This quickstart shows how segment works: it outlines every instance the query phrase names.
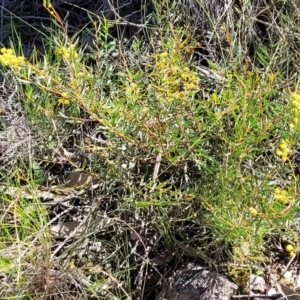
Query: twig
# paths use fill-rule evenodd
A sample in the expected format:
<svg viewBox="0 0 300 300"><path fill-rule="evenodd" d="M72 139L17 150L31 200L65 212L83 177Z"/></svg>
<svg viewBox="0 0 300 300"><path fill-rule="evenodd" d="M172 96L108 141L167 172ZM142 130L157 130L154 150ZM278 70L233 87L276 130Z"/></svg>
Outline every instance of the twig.
<svg viewBox="0 0 300 300"><path fill-rule="evenodd" d="M232 299L241 299L245 298L246 299L256 298L269 299L278 299L283 296L280 294L267 295L263 294L257 294L253 295L241 295L231 296Z"/></svg>
<svg viewBox="0 0 300 300"><path fill-rule="evenodd" d="M153 181L155 181L157 179L160 167L160 166L162 155L163 154L159 153L158 154L156 158L154 170L153 175Z"/></svg>
<svg viewBox="0 0 300 300"><path fill-rule="evenodd" d="M283 270L281 274L282 277L287 271L290 266L296 257L297 256L297 252L289 261L288 263Z"/></svg>

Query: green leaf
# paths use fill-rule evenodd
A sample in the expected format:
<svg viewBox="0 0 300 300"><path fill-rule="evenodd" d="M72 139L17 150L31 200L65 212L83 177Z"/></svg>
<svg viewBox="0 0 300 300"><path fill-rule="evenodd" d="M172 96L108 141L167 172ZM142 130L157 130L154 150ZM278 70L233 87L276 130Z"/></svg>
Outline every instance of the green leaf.
<svg viewBox="0 0 300 300"><path fill-rule="evenodd" d="M257 270L256 272L256 276L257 274L259 276L264 274L264 271L262 270Z"/></svg>

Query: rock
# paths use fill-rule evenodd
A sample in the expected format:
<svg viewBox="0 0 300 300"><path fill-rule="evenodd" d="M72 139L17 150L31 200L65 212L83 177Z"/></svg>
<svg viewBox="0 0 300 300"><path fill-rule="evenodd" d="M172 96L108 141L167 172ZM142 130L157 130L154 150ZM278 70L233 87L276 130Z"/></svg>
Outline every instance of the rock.
<svg viewBox="0 0 300 300"><path fill-rule="evenodd" d="M170 300L229 300L232 295L237 291L237 285L231 282L224 277L215 272L205 270L201 269L201 270L197 269L189 269L181 270L176 273L173 278L170 279L169 286L164 288L162 292L156 297L156 300L161 300L163 299Z"/></svg>
<svg viewBox="0 0 300 300"><path fill-rule="evenodd" d="M292 279L293 275L293 272L289 271L288 271L284 273L283 277L286 279Z"/></svg>
<svg viewBox="0 0 300 300"><path fill-rule="evenodd" d="M264 293L266 290L266 283L263 277L252 274L250 276L249 285L249 289L254 292Z"/></svg>

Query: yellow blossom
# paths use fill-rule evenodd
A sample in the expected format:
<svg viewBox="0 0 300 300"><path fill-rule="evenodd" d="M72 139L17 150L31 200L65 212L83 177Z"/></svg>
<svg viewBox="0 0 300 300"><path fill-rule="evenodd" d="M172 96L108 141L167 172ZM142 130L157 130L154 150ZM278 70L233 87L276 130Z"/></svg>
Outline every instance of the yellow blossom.
<svg viewBox="0 0 300 300"><path fill-rule="evenodd" d="M286 142L283 140L282 141L279 145L279 148L284 151L288 146Z"/></svg>
<svg viewBox="0 0 300 300"><path fill-rule="evenodd" d="M199 87L193 83L189 83L188 84L187 83L185 87L187 90L194 91L195 91L199 89Z"/></svg>
<svg viewBox="0 0 300 300"><path fill-rule="evenodd" d="M296 251L297 251L293 245L289 244L288 244L285 246L285 250L288 252L291 257L292 257L296 255Z"/></svg>
<svg viewBox="0 0 300 300"><path fill-rule="evenodd" d="M253 216L255 216L259 213L258 212L254 207L251 207L250 206L249 211Z"/></svg>
<svg viewBox="0 0 300 300"><path fill-rule="evenodd" d="M274 200L280 201L281 202L285 204L290 202L292 199L292 197L287 194L289 193L285 190L281 189L277 187L276 189L275 187L274 194Z"/></svg>
<svg viewBox="0 0 300 300"><path fill-rule="evenodd" d="M78 57L78 53L76 52L75 45L73 44L68 47L61 47L55 50L56 54L61 56L68 60L71 59L77 59Z"/></svg>
<svg viewBox="0 0 300 300"><path fill-rule="evenodd" d="M291 93L291 97L295 100L300 102L300 95L299 95L296 93Z"/></svg>
<svg viewBox="0 0 300 300"><path fill-rule="evenodd" d="M64 99L65 98L69 95L65 92L62 92L61 95Z"/></svg>
<svg viewBox="0 0 300 300"><path fill-rule="evenodd" d="M292 151L288 144L288 142L286 140L282 139L279 144L279 146L276 151L276 153L280 158L281 156L282 161L286 161L292 153Z"/></svg>
<svg viewBox="0 0 300 300"><path fill-rule="evenodd" d="M11 66L14 68L18 68L20 65L25 63L25 58L21 56L17 56L14 54L12 49L1 48L0 51L0 64L2 64L5 66Z"/></svg>
<svg viewBox="0 0 300 300"><path fill-rule="evenodd" d="M292 251L294 251L295 250L293 246L291 244L287 244L289 245L286 245L285 250L289 252Z"/></svg>
<svg viewBox="0 0 300 300"><path fill-rule="evenodd" d="M164 52L158 55L161 57L161 58L169 56L168 55L168 53Z"/></svg>
<svg viewBox="0 0 300 300"><path fill-rule="evenodd" d="M293 245L289 244L285 246L285 250L290 253L288 254L291 256L295 256L296 254L296 250Z"/></svg>
<svg viewBox="0 0 300 300"><path fill-rule="evenodd" d="M58 98L58 103L60 103L64 105L69 105L70 103L71 102L67 99L61 98L59 100Z"/></svg>
<svg viewBox="0 0 300 300"><path fill-rule="evenodd" d="M300 103L299 101L294 100L293 102L292 100L292 104L295 108L299 109Z"/></svg>

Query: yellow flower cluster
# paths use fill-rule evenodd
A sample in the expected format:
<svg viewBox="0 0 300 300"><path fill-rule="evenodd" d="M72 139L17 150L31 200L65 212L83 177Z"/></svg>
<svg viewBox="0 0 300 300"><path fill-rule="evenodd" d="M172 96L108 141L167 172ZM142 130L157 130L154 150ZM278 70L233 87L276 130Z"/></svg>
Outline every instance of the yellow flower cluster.
<svg viewBox="0 0 300 300"><path fill-rule="evenodd" d="M292 153L292 151L288 144L288 142L286 140L282 139L279 145L279 146L276 151L277 156L278 156L285 162Z"/></svg>
<svg viewBox="0 0 300 300"><path fill-rule="evenodd" d="M294 129L298 123L299 119L300 105L300 95L299 95L296 93L291 93L292 102L293 110L293 117L292 121L289 126L290 126L291 129Z"/></svg>
<svg viewBox="0 0 300 300"><path fill-rule="evenodd" d="M0 50L0 63L4 65L5 66L9 66L9 65L16 69L20 66L20 65L25 63L25 58L22 56L16 56L13 51L12 49L2 48Z"/></svg>
<svg viewBox="0 0 300 300"><path fill-rule="evenodd" d="M69 105L70 103L71 102L67 99L68 95L66 92L62 92L64 93L61 93L61 97L63 97L58 99L58 103L60 103L64 105Z"/></svg>
<svg viewBox="0 0 300 300"><path fill-rule="evenodd" d="M275 200L279 201L285 204L289 203L292 199L288 194L288 192L287 191L277 187L276 189L275 187L274 196L274 200Z"/></svg>
<svg viewBox="0 0 300 300"><path fill-rule="evenodd" d="M250 215L251 213L254 217L255 216L259 213L258 212L254 207L250 207L249 209Z"/></svg>
<svg viewBox="0 0 300 300"><path fill-rule="evenodd" d="M198 78L197 74L187 67L183 67L182 63L176 55L169 54L164 52L156 56L156 62L154 67L154 71L152 74L154 78L155 85L151 85L156 89L156 95L159 100L169 101L178 100L183 101L199 90L198 82Z"/></svg>
<svg viewBox="0 0 300 300"><path fill-rule="evenodd" d="M73 44L69 46L71 47L61 47L57 49L56 50L55 52L56 54L61 56L68 60L71 59L77 59L78 57L78 53L76 52L75 45Z"/></svg>
<svg viewBox="0 0 300 300"><path fill-rule="evenodd" d="M287 244L285 248L285 249L289 254L291 257L295 256L296 252L296 249L291 244Z"/></svg>

